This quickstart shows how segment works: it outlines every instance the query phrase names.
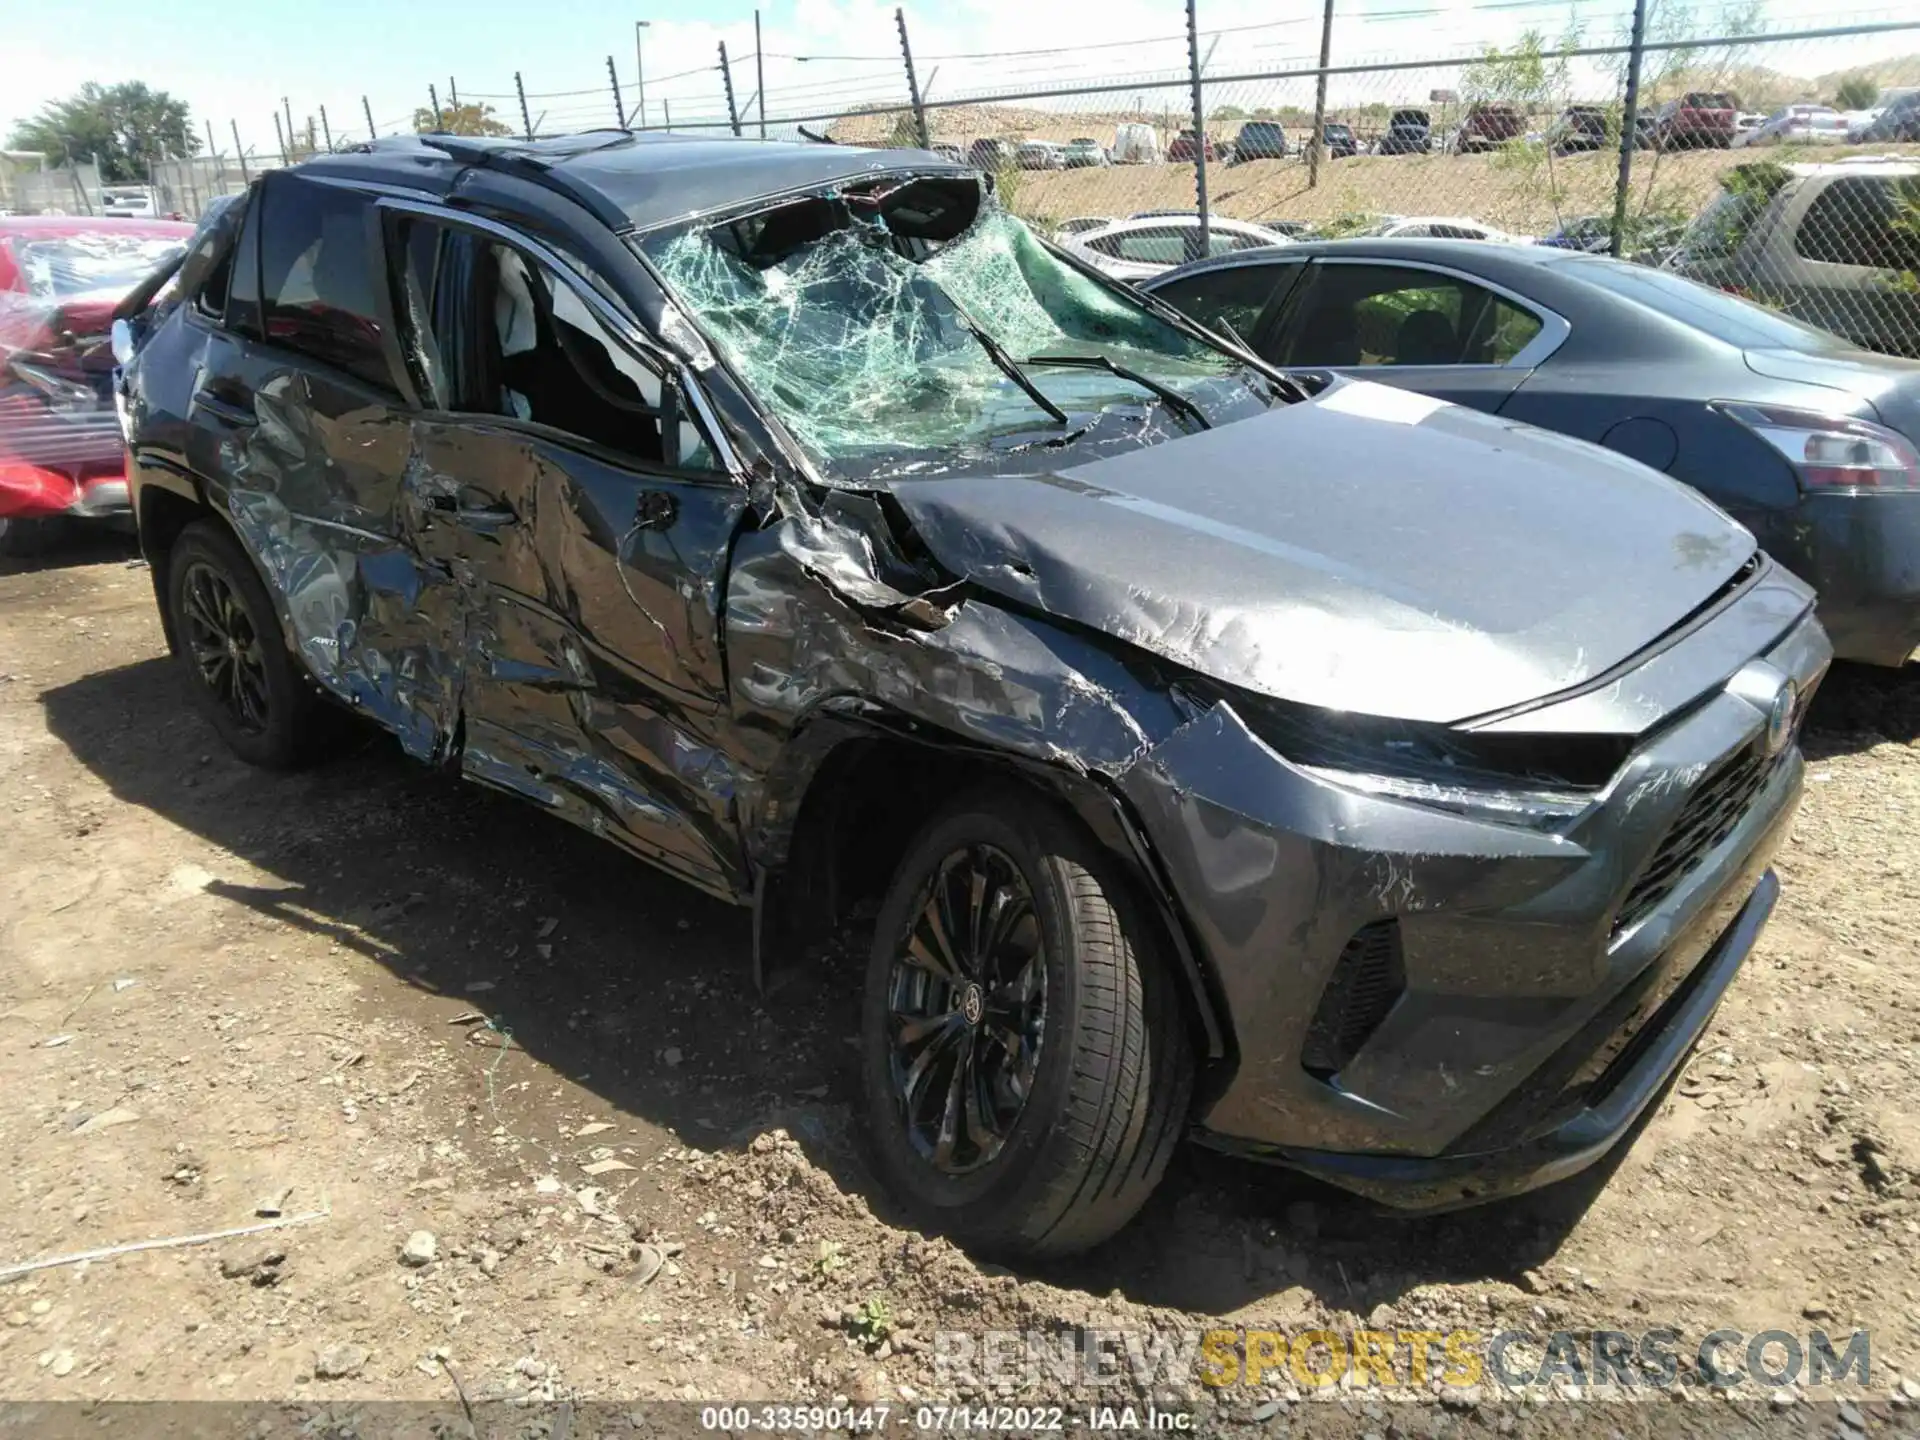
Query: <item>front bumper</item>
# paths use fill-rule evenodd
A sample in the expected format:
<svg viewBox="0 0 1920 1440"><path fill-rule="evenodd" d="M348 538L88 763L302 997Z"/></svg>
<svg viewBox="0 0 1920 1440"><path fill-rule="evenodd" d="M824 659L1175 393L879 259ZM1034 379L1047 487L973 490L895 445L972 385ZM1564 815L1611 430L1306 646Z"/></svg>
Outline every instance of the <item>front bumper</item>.
<svg viewBox="0 0 1920 1440"><path fill-rule="evenodd" d="M1742 676L1788 676L1805 695L1819 683L1832 652L1813 617L1774 619L1783 590L1770 584L1688 641L1704 648L1762 626L1765 651L1720 688L1655 727L1585 814L1559 834L1494 823L1339 787L1287 764L1221 705L1158 746L1120 780L1181 906L1235 1050L1212 1078L1196 1118L1208 1144L1299 1166L1354 1189L1418 1208L1443 1207L1549 1181L1591 1162L1626 1131L1691 1043L1764 922L1775 888L1767 867L1797 805L1804 767L1795 746L1764 756L1765 700ZM1360 936L1390 932L1394 967L1372 971L1373 1015L1327 1063L1327 1002L1344 993ZM1735 797L1674 866L1675 840L1694 834L1698 809L1722 789L1737 776ZM1625 683L1622 706L1661 669L1659 660ZM1600 692L1568 703L1572 711L1602 703Z"/></svg>
<svg viewBox="0 0 1920 1440"><path fill-rule="evenodd" d="M1203 1142L1256 1159L1276 1162L1397 1209L1429 1214L1517 1195L1571 1177L1602 1159L1625 1137L1685 1059L1753 947L1776 902L1780 885L1772 871L1767 869L1712 947L1633 1039L1633 1044L1598 1077L1574 1113L1503 1149L1420 1157L1334 1153L1275 1146L1243 1146L1223 1137L1202 1135Z"/></svg>

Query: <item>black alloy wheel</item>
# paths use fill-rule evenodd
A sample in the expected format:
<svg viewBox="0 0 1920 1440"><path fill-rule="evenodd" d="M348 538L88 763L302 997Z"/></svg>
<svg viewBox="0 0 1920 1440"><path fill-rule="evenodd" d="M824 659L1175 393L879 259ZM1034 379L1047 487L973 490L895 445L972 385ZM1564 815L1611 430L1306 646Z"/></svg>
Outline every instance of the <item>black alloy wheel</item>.
<svg viewBox="0 0 1920 1440"><path fill-rule="evenodd" d="M1179 980L1163 961L1163 934L1136 894L1131 870L1053 799L1009 782L988 782L957 796L907 845L881 905L869 954L862 1022L862 1069L868 1137L877 1176L915 1224L985 1252L1029 1259L1086 1250L1121 1229L1152 1193L1185 1129L1195 1067Z"/></svg>
<svg viewBox="0 0 1920 1440"><path fill-rule="evenodd" d="M283 639L279 616L261 575L231 530L210 518L186 525L165 555L162 588L174 650L189 679L195 703L241 760L270 769L294 769L322 758L351 734L347 713L331 705Z"/></svg>
<svg viewBox="0 0 1920 1440"><path fill-rule="evenodd" d="M1047 984L1044 945L1030 887L1015 861L992 845L979 844L953 851L939 863L902 953L893 965L888 1008L892 1046L891 1071L907 1136L916 1151L943 1175L965 1175L997 1158L1032 1093L1045 1035Z"/></svg>
<svg viewBox="0 0 1920 1440"><path fill-rule="evenodd" d="M188 564L181 577L180 637L202 682L227 712L233 725L243 733L260 734L268 728L270 703L263 642L228 578L211 564L197 560Z"/></svg>

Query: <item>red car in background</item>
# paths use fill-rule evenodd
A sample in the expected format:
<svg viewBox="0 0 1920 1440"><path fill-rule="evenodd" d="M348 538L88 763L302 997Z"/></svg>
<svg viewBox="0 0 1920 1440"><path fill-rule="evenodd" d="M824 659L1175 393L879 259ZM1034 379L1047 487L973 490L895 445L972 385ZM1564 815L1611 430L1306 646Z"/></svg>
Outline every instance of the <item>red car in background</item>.
<svg viewBox="0 0 1920 1440"><path fill-rule="evenodd" d="M1657 113L1655 128L1656 144L1659 149L1729 148L1737 131L1737 100L1731 93L1694 91L1667 102Z"/></svg>
<svg viewBox="0 0 1920 1440"><path fill-rule="evenodd" d="M57 216L0 218L0 553L24 554L46 546L69 519L128 515L124 449L112 392L113 363L109 335L114 305L156 268L185 249L195 227L170 221Z"/></svg>
<svg viewBox="0 0 1920 1440"><path fill-rule="evenodd" d="M1169 162L1178 163L1196 163L1202 145L1207 162L1212 163L1218 158L1216 145L1211 135L1196 138L1195 132L1189 128L1181 131L1168 145L1166 155Z"/></svg>

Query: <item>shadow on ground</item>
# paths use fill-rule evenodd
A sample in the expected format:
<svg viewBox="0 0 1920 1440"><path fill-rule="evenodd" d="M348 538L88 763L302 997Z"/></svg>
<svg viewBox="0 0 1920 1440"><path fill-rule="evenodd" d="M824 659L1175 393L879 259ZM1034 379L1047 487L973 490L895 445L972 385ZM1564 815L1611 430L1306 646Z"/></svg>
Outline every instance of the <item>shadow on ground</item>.
<svg viewBox="0 0 1920 1440"><path fill-rule="evenodd" d="M848 1137L858 1091L856 1052L860 935L778 973L764 997L752 988L748 912L727 907L526 806L413 765L381 737L321 769L293 776L253 771L233 759L194 711L172 663L156 659L86 676L43 695L49 729L122 800L148 808L277 878L259 886L217 880L214 893L368 955L419 992L489 1013L529 1055L630 1115L708 1149L739 1143L777 1116L844 1188L865 1194L883 1217L892 1213ZM1537 1195L1462 1215L1413 1220L1378 1217L1333 1190L1187 1146L1141 1220L1097 1253L1036 1273L1057 1284L1123 1293L1141 1303L1219 1314L1301 1287L1329 1306L1365 1312L1423 1283L1519 1278L1554 1253L1606 1179L1607 1166ZM444 1024L449 1006L435 1001L425 1023Z"/></svg>
<svg viewBox="0 0 1920 1440"><path fill-rule="evenodd" d="M1920 739L1920 665L1911 664L1896 670L1836 661L1818 691L1808 717L1803 748L1812 760L1865 749L1886 741L1910 744Z"/></svg>

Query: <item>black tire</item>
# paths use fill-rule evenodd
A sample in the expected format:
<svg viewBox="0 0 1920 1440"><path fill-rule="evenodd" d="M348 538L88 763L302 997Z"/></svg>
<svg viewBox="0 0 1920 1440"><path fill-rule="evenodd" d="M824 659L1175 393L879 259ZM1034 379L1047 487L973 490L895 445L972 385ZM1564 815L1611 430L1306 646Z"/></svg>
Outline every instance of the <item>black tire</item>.
<svg viewBox="0 0 1920 1440"><path fill-rule="evenodd" d="M868 1124L880 1178L917 1223L983 1253L1025 1258L1065 1255L1094 1246L1125 1226L1155 1189L1184 1130L1195 1068L1181 995L1159 956L1160 943L1116 865L1079 825L1033 793L1011 787L969 797L935 818L914 841L893 877L879 915L866 983L862 1049ZM945 863L958 855L1000 877L1009 865L1025 885L1032 925L990 899L987 908L1017 958L1026 939L1037 940L1037 957L1020 968L1044 975L1041 1016L1027 1021L1037 1039L1025 1092L1009 1121L996 1108L983 1127L971 1123L994 1103L1020 1093L1003 1073L1017 1052L998 1038L1013 1028L995 1005L1023 986L982 958L971 971L973 996L938 979L907 948L917 937L922 958L928 953L927 910ZM965 1121L966 1137L953 1142L944 1166L909 1104L912 1051L894 1043L911 1029L899 1012L928 1015L944 1004L963 1022L953 1044L976 1056L983 1072L997 1056L1001 1069L977 1090L949 1080L944 1115ZM1005 1125L997 1147L978 1144L975 1128L990 1130L998 1117ZM941 1089L939 1062L934 1062L926 1095ZM955 1089L978 1104L955 1109ZM919 1010L901 997L925 993ZM981 894L962 882L957 894Z"/></svg>
<svg viewBox="0 0 1920 1440"><path fill-rule="evenodd" d="M64 537L65 527L62 516L37 518L0 517L0 556L22 558L41 555L56 547Z"/></svg>
<svg viewBox="0 0 1920 1440"><path fill-rule="evenodd" d="M342 736L344 715L327 704L297 658L286 647L274 606L254 566L230 532L214 521L202 520L184 527L168 554L166 591L170 626L177 642L176 652L196 703L235 754L252 765L278 770L296 769L326 757ZM212 633L220 626L233 645L222 658Z"/></svg>

